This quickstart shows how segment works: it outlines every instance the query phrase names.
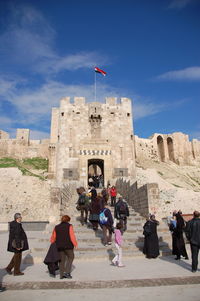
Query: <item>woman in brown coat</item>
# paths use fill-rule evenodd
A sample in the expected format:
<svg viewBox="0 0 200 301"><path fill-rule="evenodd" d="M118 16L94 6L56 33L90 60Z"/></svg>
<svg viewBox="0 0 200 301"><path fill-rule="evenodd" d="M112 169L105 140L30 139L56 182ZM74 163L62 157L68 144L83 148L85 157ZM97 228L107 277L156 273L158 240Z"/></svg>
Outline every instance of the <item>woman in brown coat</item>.
<svg viewBox="0 0 200 301"><path fill-rule="evenodd" d="M97 197L93 198L91 202L89 210L90 210L90 212L89 219L92 225L94 231L98 229L99 220L99 216L101 209L102 211L103 203L103 199L101 195L101 193L98 193Z"/></svg>

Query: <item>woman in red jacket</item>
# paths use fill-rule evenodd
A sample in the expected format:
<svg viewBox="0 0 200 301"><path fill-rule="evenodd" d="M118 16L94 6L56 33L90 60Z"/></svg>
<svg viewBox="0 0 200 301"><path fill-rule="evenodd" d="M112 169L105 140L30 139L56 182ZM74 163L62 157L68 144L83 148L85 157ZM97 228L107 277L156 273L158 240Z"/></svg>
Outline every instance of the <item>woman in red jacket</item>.
<svg viewBox="0 0 200 301"><path fill-rule="evenodd" d="M72 278L71 273L72 261L73 263L74 257L74 247L77 247L77 243L75 235L73 229L73 225L69 224L70 218L68 215L64 215L61 219L61 223L55 226L51 238L51 243L56 243L56 245L61 257L61 260L59 265L60 273L60 279L62 279L66 278L70 279Z"/></svg>
<svg viewBox="0 0 200 301"><path fill-rule="evenodd" d="M115 186L112 186L110 190L111 202L111 206L115 206L116 202L116 198L117 192Z"/></svg>

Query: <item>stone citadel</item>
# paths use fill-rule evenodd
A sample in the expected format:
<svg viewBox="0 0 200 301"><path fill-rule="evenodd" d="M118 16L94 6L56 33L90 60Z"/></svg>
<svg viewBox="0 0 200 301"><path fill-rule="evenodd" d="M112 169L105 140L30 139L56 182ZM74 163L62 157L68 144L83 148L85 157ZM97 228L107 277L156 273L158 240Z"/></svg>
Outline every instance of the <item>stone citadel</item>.
<svg viewBox="0 0 200 301"><path fill-rule="evenodd" d="M105 103L93 102L87 103L84 97L75 97L73 100L68 97L61 99L59 108L52 108L52 114L50 139L41 140L32 140L28 137L30 133L29 129L17 129L16 139L10 139L8 132L0 131L0 157L12 157L20 159L26 158L41 157L49 160L48 177L48 183L49 197L48 193L42 203L47 209L46 213L37 210L37 220L48 220L60 214L66 209L73 210L73 197L76 186L88 186L88 180L91 173L97 173L103 177L103 185L107 186L108 182L117 186L118 190L122 195L126 196L127 201L132 205L134 209L143 215L147 214L151 209L151 204L155 203L159 196L159 191L157 183L148 183L143 187L138 189L136 179L136 163L152 160L156 162L172 162L178 165L199 165L200 159L200 141L194 139L190 142L188 136L182 133L163 134L157 133L147 139L140 138L134 134L132 108L132 103L130 99L126 98L121 98L119 102L116 98L107 97ZM6 219L13 208L13 202L7 198L7 208L4 212ZM14 208L23 211L15 203ZM33 213L31 220L36 218ZM29 207L26 202L27 211ZM22 201L21 206L25 206Z"/></svg>

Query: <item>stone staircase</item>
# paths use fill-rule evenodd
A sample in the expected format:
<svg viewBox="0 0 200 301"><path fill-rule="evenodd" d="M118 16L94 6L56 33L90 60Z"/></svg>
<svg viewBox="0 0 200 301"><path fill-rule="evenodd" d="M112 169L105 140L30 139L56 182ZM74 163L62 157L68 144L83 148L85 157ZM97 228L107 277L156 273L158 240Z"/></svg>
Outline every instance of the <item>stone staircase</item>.
<svg viewBox="0 0 200 301"><path fill-rule="evenodd" d="M82 226L79 219L80 214L77 210L71 220L78 242L78 248L75 252L75 257L76 261L112 260L116 251L114 243L106 248L101 242L102 236L102 232L100 226L97 231L93 231L89 223L86 225ZM145 256L142 252L144 239L143 234L143 226L146 220L133 210L130 207L130 214L127 225L128 230L124 233L123 238L124 242L123 247L123 258L130 258L140 256ZM29 239L30 250L23 252L24 256L23 263L28 264L42 263L45 257L50 244L49 240L53 228L53 224L51 230L49 227L48 231L38 232L37 233L31 232ZM160 256L171 255L170 245L171 247L171 236L167 226L162 222L158 227L158 232L160 251ZM112 212L113 214L113 208L110 208Z"/></svg>

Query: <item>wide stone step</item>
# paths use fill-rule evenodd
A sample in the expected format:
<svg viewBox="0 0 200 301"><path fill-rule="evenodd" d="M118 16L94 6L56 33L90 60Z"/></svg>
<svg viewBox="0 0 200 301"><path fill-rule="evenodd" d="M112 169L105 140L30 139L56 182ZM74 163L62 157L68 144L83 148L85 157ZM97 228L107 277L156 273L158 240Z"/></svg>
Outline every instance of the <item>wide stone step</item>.
<svg viewBox="0 0 200 301"><path fill-rule="evenodd" d="M9 290L36 290L59 289L75 289L79 290L86 289L118 288L116 289L123 288L138 288L163 286L180 285L187 285L191 284L192 285L200 283L200 276L185 276L183 277L174 277L154 278L134 279L107 280L80 281L74 280L60 281L52 279L45 281L27 281L25 282L22 280L18 282L4 282L5 287Z"/></svg>
<svg viewBox="0 0 200 301"><path fill-rule="evenodd" d="M104 236L100 235L97 237L89 237L81 236L77 237L78 245L81 246L84 244L94 244L99 245L97 244L101 243L103 237ZM144 242L144 236L138 236L133 234L134 236L134 237L127 235L123 237L123 244L124 246L131 243L131 244L135 244L139 242ZM50 243L48 239L38 239L40 240L31 241L29 244L30 249L39 247L45 248L49 248ZM170 245L171 247L172 239L167 236L158 236L158 239L160 243L164 243ZM114 237L112 239L114 242Z"/></svg>
<svg viewBox="0 0 200 301"><path fill-rule="evenodd" d="M80 249L75 251L75 260L78 261L83 261L85 260L90 261L106 259L112 260L116 253L116 251L115 247L111 248L110 246L108 247L102 247L102 250L99 250L99 249L94 252L92 248L92 252L88 247L87 251L86 249ZM34 264L41 263L43 262L46 255L46 252L42 251L44 252L38 250L38 252L34 252L28 251L23 260L24 265L25 264ZM135 248L129 249L123 249L123 258L133 258L141 256L144 257L144 255L142 251L142 248L140 249L136 247ZM171 255L171 251L169 248L165 247L161 247L160 250L160 256L167 256Z"/></svg>
<svg viewBox="0 0 200 301"><path fill-rule="evenodd" d="M77 251L78 250L88 250L96 252L97 251L104 250L105 248L101 242L101 241L96 242L90 241L91 242L84 241L83 243L83 241L79 243ZM143 244L144 244L142 240L139 240L135 242L131 241L127 241L123 246L123 250L125 250L129 249L129 250L137 248L143 248ZM45 244L43 244L39 246L34 246L31 248L31 252L47 252L49 245ZM161 241L160 240L159 245L160 248L168 246L168 243ZM113 241L112 245L108 246L111 248L115 248L114 243Z"/></svg>

